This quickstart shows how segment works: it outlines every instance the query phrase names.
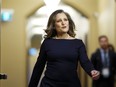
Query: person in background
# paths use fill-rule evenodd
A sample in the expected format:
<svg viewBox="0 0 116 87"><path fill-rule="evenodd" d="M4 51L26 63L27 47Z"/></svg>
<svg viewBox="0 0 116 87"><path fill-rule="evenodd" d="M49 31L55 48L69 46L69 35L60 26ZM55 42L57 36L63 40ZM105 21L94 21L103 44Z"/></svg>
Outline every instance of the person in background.
<svg viewBox="0 0 116 87"><path fill-rule="evenodd" d="M81 87L81 85L77 74L77 70L78 60L81 64L81 65L88 74L95 80L97 80L98 79L100 74L99 71L95 70L86 53L85 45L84 44L82 40L78 39L75 38L75 32L74 34L75 25L70 16L68 13L62 10L56 10L50 15L47 26L46 34L47 34L41 46L39 55L32 74L28 87L37 87L39 81L45 65L47 62L46 68L45 75L42 79L40 86L41 87Z"/></svg>
<svg viewBox="0 0 116 87"><path fill-rule="evenodd" d="M116 68L116 54L114 53L115 52L109 49L109 44L107 36L103 35L101 36L100 36L98 40L99 40L99 42L100 48L99 48L92 54L91 59L91 60L93 64L95 69L99 71L100 71L101 74L99 79L95 81L95 79L92 84L93 86L94 87L114 87L114 81L116 80L114 80Z"/></svg>

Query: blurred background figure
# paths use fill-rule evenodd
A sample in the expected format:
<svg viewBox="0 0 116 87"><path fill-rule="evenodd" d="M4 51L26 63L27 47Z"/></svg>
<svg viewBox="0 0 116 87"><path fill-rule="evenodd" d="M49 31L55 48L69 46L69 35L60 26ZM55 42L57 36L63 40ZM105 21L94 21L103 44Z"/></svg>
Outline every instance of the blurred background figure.
<svg viewBox="0 0 116 87"><path fill-rule="evenodd" d="M116 59L116 54L110 49L109 48L109 44L107 36L103 35L101 36L100 36L98 40L99 40L100 49L99 47L96 51L96 52L93 53L91 57L91 60L93 64L95 69L101 72L101 76L100 77L97 81L93 81L92 85L94 86L92 87L114 87L114 83L115 79L114 81L116 67L115 63Z"/></svg>

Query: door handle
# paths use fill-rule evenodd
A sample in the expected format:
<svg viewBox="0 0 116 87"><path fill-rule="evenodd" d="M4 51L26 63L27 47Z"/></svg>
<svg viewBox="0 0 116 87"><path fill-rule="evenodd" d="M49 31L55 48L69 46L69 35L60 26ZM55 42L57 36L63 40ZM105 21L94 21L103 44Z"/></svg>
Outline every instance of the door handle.
<svg viewBox="0 0 116 87"><path fill-rule="evenodd" d="M5 79L3 80L7 79L7 75L5 74L1 74L0 72L0 80Z"/></svg>

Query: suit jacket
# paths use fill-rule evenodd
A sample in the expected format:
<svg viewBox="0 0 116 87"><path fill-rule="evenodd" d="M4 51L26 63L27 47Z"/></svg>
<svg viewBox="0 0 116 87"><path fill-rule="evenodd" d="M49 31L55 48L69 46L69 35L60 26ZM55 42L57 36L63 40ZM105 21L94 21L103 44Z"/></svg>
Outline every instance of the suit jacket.
<svg viewBox="0 0 116 87"><path fill-rule="evenodd" d="M104 78L102 74L101 75L99 79L95 81L93 81L93 87L114 87L114 78L116 67L116 54L112 51L109 50L109 58L110 62L109 60L110 64L110 68L109 66L110 75L109 78ZM100 71L101 74L103 66L102 59L100 49L97 49L96 52L93 53L91 57L91 60L93 64L95 69L99 71Z"/></svg>

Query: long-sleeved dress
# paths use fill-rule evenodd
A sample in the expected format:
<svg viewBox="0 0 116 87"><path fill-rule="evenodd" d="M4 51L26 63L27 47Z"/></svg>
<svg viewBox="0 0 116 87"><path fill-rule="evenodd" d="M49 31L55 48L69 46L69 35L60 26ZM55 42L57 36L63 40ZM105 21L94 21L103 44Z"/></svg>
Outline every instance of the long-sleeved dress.
<svg viewBox="0 0 116 87"><path fill-rule="evenodd" d="M41 46L39 55L36 63L34 67L32 75L30 80L29 85L28 87L37 87L38 83L40 80L40 78L46 63L47 63L46 72L45 70L45 75L42 79L40 87L81 87L80 81L78 77L77 71L78 61L79 61L84 70L90 75L90 73L94 68L92 64L89 60L87 56L85 46L81 39L57 39L49 38L44 40Z"/></svg>

